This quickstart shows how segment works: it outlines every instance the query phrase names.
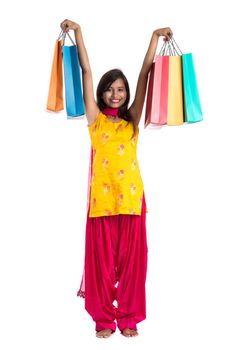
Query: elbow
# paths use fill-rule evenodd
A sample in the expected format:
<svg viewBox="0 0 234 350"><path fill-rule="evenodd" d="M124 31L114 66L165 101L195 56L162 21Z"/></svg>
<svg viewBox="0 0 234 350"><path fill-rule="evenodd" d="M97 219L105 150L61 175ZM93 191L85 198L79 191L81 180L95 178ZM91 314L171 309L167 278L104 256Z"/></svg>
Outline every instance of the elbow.
<svg viewBox="0 0 234 350"><path fill-rule="evenodd" d="M87 76L92 75L91 69L86 68L82 68L82 74L83 76Z"/></svg>
<svg viewBox="0 0 234 350"><path fill-rule="evenodd" d="M91 74L91 69L87 67L82 67L82 74L85 75Z"/></svg>

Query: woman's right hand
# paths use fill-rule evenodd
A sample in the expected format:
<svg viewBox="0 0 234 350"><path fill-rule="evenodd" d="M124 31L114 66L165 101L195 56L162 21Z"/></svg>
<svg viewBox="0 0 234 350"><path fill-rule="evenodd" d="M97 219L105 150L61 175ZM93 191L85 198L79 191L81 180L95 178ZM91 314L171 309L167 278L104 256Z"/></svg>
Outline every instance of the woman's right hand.
<svg viewBox="0 0 234 350"><path fill-rule="evenodd" d="M62 22L61 22L60 26L64 33L66 33L70 31L68 30L73 30L75 31L80 28L80 25L67 19L66 19Z"/></svg>

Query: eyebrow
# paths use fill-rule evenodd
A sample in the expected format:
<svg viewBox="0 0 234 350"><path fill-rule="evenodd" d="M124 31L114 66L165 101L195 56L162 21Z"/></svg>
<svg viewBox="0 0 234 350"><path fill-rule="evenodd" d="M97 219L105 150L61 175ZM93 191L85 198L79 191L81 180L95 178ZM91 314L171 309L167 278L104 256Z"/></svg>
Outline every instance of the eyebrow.
<svg viewBox="0 0 234 350"><path fill-rule="evenodd" d="M119 86L116 88L125 88L125 86ZM111 85L110 88L113 88Z"/></svg>

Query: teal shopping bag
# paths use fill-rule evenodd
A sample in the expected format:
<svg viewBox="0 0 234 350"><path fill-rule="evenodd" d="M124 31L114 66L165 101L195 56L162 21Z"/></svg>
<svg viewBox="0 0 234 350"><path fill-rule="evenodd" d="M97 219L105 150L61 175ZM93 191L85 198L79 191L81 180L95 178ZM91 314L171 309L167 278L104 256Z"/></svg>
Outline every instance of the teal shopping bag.
<svg viewBox="0 0 234 350"><path fill-rule="evenodd" d="M63 59L64 77L65 89L66 111L68 117L80 117L85 114L83 97L81 79L79 58L78 57L77 47L68 33L65 33L63 37ZM73 44L72 46L64 46L64 42L66 34L68 35Z"/></svg>
<svg viewBox="0 0 234 350"><path fill-rule="evenodd" d="M192 123L198 122L203 120L201 104L198 89L195 70L193 58L192 53L182 54L183 81L184 102L185 122Z"/></svg>

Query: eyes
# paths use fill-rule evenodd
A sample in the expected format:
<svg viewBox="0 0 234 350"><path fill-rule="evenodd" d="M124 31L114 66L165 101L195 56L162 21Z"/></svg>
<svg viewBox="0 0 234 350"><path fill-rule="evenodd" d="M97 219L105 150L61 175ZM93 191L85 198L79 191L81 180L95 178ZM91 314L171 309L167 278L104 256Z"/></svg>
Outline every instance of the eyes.
<svg viewBox="0 0 234 350"><path fill-rule="evenodd" d="M118 90L117 88L118 92L123 92L126 90L123 88L118 88ZM111 86L110 88L109 88L105 91L111 92L112 90Z"/></svg>

